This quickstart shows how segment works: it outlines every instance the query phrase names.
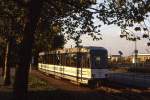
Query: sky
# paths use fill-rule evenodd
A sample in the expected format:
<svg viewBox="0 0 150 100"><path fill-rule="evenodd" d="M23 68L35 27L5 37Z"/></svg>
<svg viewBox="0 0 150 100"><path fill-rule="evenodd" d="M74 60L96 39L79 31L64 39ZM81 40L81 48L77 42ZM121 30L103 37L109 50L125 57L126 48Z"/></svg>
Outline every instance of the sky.
<svg viewBox="0 0 150 100"><path fill-rule="evenodd" d="M121 34L120 28L114 25L109 25L111 26L104 26L101 28L101 32L103 40L95 41L92 40L92 38L90 38L90 36L85 35L81 37L82 41L82 45L85 46L96 46L105 47L108 51L109 55L114 55L119 54L118 51L122 51L124 56L127 56L132 55L135 48L135 42L126 40L125 38L120 38L120 32ZM148 53L150 51L150 47L147 46L147 42L149 42L145 39L141 39L143 40L138 40L137 43L137 48L139 53ZM68 41L66 45L65 46L66 48L70 48L71 46L73 47L75 46L74 41Z"/></svg>

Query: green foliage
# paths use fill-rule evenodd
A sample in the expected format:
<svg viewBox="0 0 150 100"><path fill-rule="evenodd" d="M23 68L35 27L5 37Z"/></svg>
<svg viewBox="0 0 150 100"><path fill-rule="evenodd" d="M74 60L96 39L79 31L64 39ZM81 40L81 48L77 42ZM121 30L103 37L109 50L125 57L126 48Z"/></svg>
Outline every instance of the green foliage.
<svg viewBox="0 0 150 100"><path fill-rule="evenodd" d="M109 25L111 24L115 24L117 25L124 30L128 27L133 27L136 25L133 23L139 23L149 16L148 14L149 10L149 0L144 0L146 1L140 0L104 0L97 4L95 2L95 0L52 0L54 1L48 0L42 0L41 3L44 3L43 4L40 16L37 27L35 37L36 41L35 45L39 44L44 46L44 44L46 44L50 46L47 47L52 47L49 44L51 40L53 36L52 34L56 34L58 33L63 34L66 38L66 40L72 39L76 41L76 45L81 43L80 37L85 34L86 34L90 35L93 39L94 40L101 40L102 38L101 34L100 33L100 27L105 24ZM21 34L22 34L25 26L27 22L26 16L27 16L28 9L27 9L30 3L30 1L27 2L19 0L13 1L15 0L1 0L0 7L0 11L1 15L3 15L0 19L5 19L9 18L13 24L11 23L10 27L13 32L2 32L5 33L7 37L8 35L9 37L8 33L12 35L12 33L15 35L17 42L21 42L23 38ZM125 37L127 40L131 40L135 41L135 36L133 39L133 34L130 33L126 31L127 34L120 35L121 38ZM135 31L148 31L148 27L134 27ZM100 23L96 23L96 24L93 22L95 18L99 19ZM10 26L5 26L5 30L3 27L3 30L7 31L6 29ZM144 38L149 38L149 37L148 33L147 36L143 35ZM93 4L96 4L97 7L90 6ZM136 37L137 40L141 39L138 37ZM39 38L39 42L38 40L37 38ZM4 24L7 25L9 24ZM43 35L38 35L41 34Z"/></svg>
<svg viewBox="0 0 150 100"><path fill-rule="evenodd" d="M64 44L65 44L65 40L63 35L55 35L52 40L51 47L52 45L52 49L63 48Z"/></svg>
<svg viewBox="0 0 150 100"><path fill-rule="evenodd" d="M22 20L21 18L24 14L25 13L23 9L19 9L17 6L16 2L13 0L8 0L10 1L5 0L1 0L0 7L1 11L0 9L0 16L1 14L0 19L1 23L0 32L0 36L8 40L11 37L15 37L15 38L19 37L22 32L23 26L21 22Z"/></svg>
<svg viewBox="0 0 150 100"><path fill-rule="evenodd" d="M94 9L94 12L97 13L98 13L97 16L98 19L108 25L113 24L115 24L119 26L123 31L121 33L120 37L122 38L126 38L128 40L134 41L139 40L143 37L144 38L150 39L149 36L149 30L148 26L145 21L149 20L150 2L149 0L103 0L99 5L98 9ZM135 33L140 32L140 33L145 32L142 34L144 35L140 37Z"/></svg>

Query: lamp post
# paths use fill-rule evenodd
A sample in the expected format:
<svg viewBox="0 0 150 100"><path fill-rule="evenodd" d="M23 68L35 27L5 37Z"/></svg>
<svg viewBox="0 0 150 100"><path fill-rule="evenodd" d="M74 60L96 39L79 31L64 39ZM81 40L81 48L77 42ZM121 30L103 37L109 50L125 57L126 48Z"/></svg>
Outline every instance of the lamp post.
<svg viewBox="0 0 150 100"><path fill-rule="evenodd" d="M135 59L134 57L135 61L135 68L137 65L137 57L138 53L137 46L137 38L133 38L135 39L135 49L134 47Z"/></svg>
<svg viewBox="0 0 150 100"><path fill-rule="evenodd" d="M127 31L127 30L123 30L121 31L121 35L120 35L121 38L124 38L125 37L127 40L132 41L136 43L134 45L135 47L134 47L134 59L133 60L135 61L133 63L135 64L135 67L137 66L137 55L138 55L138 50L137 50L137 40L140 40L140 37L136 36L135 33L129 30ZM129 31L129 32L128 31Z"/></svg>

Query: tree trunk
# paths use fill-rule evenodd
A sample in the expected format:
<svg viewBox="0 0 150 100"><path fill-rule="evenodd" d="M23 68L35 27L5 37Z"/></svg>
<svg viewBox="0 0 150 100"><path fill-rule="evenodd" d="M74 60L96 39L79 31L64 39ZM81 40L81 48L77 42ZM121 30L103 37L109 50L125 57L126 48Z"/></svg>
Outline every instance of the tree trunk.
<svg viewBox="0 0 150 100"><path fill-rule="evenodd" d="M34 39L34 35L37 23L39 18L41 7L42 5L41 0L31 0L29 5L27 19L28 19L28 23L27 21L24 31L23 41L21 46L19 54L20 58L20 61L16 69L16 74L15 78L14 87L13 91L14 97L13 99L18 100L25 100L29 99L27 97L28 81L29 68L30 64L32 49L32 47Z"/></svg>
<svg viewBox="0 0 150 100"><path fill-rule="evenodd" d="M10 49L11 41L8 41L7 44L5 53L5 57L4 68L4 77L3 75L4 79L4 85L7 86L11 84L10 75Z"/></svg>
<svg viewBox="0 0 150 100"><path fill-rule="evenodd" d="M5 56L5 52L2 57L2 77L4 77L4 73L5 63L5 58L4 60Z"/></svg>
<svg viewBox="0 0 150 100"><path fill-rule="evenodd" d="M39 51L36 51L34 57L34 68L37 69L38 69L38 61L39 55Z"/></svg>
<svg viewBox="0 0 150 100"><path fill-rule="evenodd" d="M2 77L4 77L4 73L5 65L5 60L6 52L6 48L3 49L2 58Z"/></svg>

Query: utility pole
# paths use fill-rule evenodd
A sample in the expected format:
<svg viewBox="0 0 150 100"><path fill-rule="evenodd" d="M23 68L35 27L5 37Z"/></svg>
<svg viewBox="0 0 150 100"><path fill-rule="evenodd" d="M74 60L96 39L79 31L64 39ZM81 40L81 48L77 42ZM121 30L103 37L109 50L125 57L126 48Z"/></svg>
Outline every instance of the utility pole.
<svg viewBox="0 0 150 100"><path fill-rule="evenodd" d="M135 51L134 49L135 57L135 67L137 67L137 57L138 53L137 46L137 39L135 37Z"/></svg>

